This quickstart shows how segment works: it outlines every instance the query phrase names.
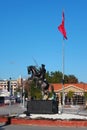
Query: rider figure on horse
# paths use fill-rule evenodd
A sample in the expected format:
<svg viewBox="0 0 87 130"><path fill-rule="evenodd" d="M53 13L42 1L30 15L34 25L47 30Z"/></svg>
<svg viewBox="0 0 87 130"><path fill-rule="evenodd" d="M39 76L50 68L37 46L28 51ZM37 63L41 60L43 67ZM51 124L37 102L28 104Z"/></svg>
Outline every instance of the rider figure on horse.
<svg viewBox="0 0 87 130"><path fill-rule="evenodd" d="M40 69L40 80L41 78L44 82L46 72L45 65L43 63Z"/></svg>
<svg viewBox="0 0 87 130"><path fill-rule="evenodd" d="M36 76L43 81L44 81L46 72L45 65L43 63L38 71L37 69L36 72L35 76Z"/></svg>
<svg viewBox="0 0 87 130"><path fill-rule="evenodd" d="M47 81L45 77L46 71L45 66L43 63L39 69L38 69L34 66L29 66L28 69L28 74L31 74L31 77L28 79L31 79L38 83L41 87L43 90L47 90L49 86L49 83Z"/></svg>

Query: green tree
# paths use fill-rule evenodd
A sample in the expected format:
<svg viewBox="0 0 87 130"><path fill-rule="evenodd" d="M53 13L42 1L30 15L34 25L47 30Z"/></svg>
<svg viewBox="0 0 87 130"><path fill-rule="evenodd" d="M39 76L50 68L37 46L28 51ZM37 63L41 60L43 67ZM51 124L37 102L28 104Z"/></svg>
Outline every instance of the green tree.
<svg viewBox="0 0 87 130"><path fill-rule="evenodd" d="M33 81L30 87L30 90L31 98L38 99L42 99L42 92L40 87L38 86L36 86L36 85Z"/></svg>
<svg viewBox="0 0 87 130"><path fill-rule="evenodd" d="M42 97L41 88L39 86L38 87L34 81L32 81L26 80L25 83L25 87L24 85L25 89L25 93L26 97L29 97L37 99L41 99Z"/></svg>
<svg viewBox="0 0 87 130"><path fill-rule="evenodd" d="M62 79L62 73L60 71L56 71L54 72L49 72L51 73L47 72L46 74L46 78L49 83L61 83Z"/></svg>
<svg viewBox="0 0 87 130"><path fill-rule="evenodd" d="M49 71L47 71L45 75L45 77L50 84L51 82L51 76Z"/></svg>
<svg viewBox="0 0 87 130"><path fill-rule="evenodd" d="M72 97L73 99L74 91L70 90L67 94L67 97L71 100L71 104L73 104Z"/></svg>
<svg viewBox="0 0 87 130"><path fill-rule="evenodd" d="M24 82L25 93L25 97L27 97L27 99L30 95L30 91L31 81L30 81L26 79Z"/></svg>
<svg viewBox="0 0 87 130"><path fill-rule="evenodd" d="M73 75L69 75L68 78L68 83L78 83L78 79Z"/></svg>
<svg viewBox="0 0 87 130"><path fill-rule="evenodd" d="M87 110L87 92L84 92L85 104Z"/></svg>
<svg viewBox="0 0 87 130"><path fill-rule="evenodd" d="M63 76L62 72L58 71L52 72L47 71L46 76L47 81L50 83L61 83L62 81L62 74ZM64 83L78 83L78 79L73 75L64 75Z"/></svg>

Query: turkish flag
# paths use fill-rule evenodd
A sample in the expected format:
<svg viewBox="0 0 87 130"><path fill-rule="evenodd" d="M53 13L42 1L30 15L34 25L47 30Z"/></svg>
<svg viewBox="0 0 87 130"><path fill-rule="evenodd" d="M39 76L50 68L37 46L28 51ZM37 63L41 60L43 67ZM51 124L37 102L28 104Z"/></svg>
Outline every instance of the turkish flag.
<svg viewBox="0 0 87 130"><path fill-rule="evenodd" d="M62 23L58 26L58 30L62 33L65 39L67 39L66 32L64 25L65 18L64 17L64 11L62 14Z"/></svg>

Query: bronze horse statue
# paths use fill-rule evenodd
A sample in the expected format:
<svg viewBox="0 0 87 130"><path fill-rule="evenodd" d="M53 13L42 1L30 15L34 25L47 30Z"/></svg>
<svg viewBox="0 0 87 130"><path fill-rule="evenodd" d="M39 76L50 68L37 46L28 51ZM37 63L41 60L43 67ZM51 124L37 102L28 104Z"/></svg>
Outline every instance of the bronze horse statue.
<svg viewBox="0 0 87 130"><path fill-rule="evenodd" d="M37 82L37 84L41 87L42 91L48 90L49 86L49 84L45 78L46 68L45 70L45 65L42 64L42 67L39 69L38 70L36 66L32 66L32 65L27 67L28 73L29 74L32 76L28 79L30 80L33 80Z"/></svg>

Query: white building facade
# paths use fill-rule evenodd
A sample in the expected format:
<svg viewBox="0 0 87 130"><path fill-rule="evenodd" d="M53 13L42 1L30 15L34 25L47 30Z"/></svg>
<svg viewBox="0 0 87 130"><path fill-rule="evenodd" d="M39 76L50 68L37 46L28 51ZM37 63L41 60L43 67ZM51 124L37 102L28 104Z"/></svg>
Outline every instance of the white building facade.
<svg viewBox="0 0 87 130"><path fill-rule="evenodd" d="M0 96L2 92L3 94L4 92L10 94L14 96L17 88L18 86L18 84L19 80L13 80L9 79L11 80L0 80ZM10 83L10 84L9 85L9 83ZM9 89L9 87L10 87L10 88Z"/></svg>

